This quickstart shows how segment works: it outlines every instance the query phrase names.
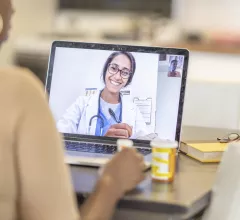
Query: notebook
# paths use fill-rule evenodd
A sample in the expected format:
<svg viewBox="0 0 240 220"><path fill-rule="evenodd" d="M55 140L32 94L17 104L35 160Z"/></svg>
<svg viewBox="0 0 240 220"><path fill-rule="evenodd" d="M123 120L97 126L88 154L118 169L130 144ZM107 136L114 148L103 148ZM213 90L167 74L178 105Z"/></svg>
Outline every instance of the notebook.
<svg viewBox="0 0 240 220"><path fill-rule="evenodd" d="M193 158L202 162L220 162L223 154L227 148L228 144L226 143L213 142L193 143L186 143L182 142L180 147L180 151Z"/></svg>

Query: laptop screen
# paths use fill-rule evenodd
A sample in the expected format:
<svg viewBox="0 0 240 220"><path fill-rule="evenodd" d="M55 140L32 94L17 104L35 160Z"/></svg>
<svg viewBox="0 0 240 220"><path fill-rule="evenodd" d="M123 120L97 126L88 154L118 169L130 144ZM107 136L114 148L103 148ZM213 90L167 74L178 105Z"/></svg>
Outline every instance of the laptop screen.
<svg viewBox="0 0 240 220"><path fill-rule="evenodd" d="M177 51L166 53L166 51L154 51L123 48L102 49L89 46L84 48L79 45L75 47L71 46L56 46L50 59L49 71L47 81L47 87L49 94L49 103L57 125L59 132L66 134L71 134L88 135L102 137L125 138L145 140L150 140L158 137L163 139L178 140L180 131L184 93L183 86L185 86L186 74L185 67L186 57Z"/></svg>

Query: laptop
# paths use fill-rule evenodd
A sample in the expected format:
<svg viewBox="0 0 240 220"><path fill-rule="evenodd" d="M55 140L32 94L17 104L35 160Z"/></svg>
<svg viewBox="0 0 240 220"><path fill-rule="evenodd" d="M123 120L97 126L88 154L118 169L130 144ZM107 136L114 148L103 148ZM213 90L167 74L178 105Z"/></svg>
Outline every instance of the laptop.
<svg viewBox="0 0 240 220"><path fill-rule="evenodd" d="M52 44L46 81L46 91L49 97L49 104L59 132L63 135L65 146L65 162L69 164L98 167L103 165L110 160L117 151L117 139L130 139L135 147L144 157L147 166L151 164L151 152L150 141L156 138L180 141L180 136L189 56L189 52L185 49L150 47L124 45L77 42L56 41Z"/></svg>

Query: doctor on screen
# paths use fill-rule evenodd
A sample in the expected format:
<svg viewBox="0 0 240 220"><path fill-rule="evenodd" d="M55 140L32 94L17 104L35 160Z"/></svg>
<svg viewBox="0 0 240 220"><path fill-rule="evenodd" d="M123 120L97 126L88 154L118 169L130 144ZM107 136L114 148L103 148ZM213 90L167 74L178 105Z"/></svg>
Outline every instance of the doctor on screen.
<svg viewBox="0 0 240 220"><path fill-rule="evenodd" d="M109 56L104 65L102 73L102 77L105 87L100 91L89 97L81 96L66 110L65 114L61 117L57 123L58 131L64 133L71 133L92 135L125 138L135 138L146 135L148 134L147 127L142 115L137 107L129 97L123 96L120 94L121 89L129 85L133 79L136 67L135 59L131 53L125 52L114 52Z"/></svg>

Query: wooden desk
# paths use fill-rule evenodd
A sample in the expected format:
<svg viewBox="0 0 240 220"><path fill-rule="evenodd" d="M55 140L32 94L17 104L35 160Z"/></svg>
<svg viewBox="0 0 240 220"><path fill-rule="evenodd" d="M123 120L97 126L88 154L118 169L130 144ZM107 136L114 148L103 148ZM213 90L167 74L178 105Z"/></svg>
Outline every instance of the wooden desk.
<svg viewBox="0 0 240 220"><path fill-rule="evenodd" d="M135 190L127 195L119 202L114 219L139 219L187 219L205 208L209 203L212 184L213 184L217 167L217 164L203 164L187 157L183 155L179 155L178 172L175 180L173 184L162 184L151 182L150 172L149 172L146 180L139 185ZM73 182L77 195L91 193L98 178L97 169L92 168L80 167L71 167ZM184 127L183 130L183 140L205 139L212 140L219 136L225 135L228 131L220 129L212 129Z"/></svg>

